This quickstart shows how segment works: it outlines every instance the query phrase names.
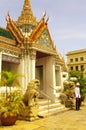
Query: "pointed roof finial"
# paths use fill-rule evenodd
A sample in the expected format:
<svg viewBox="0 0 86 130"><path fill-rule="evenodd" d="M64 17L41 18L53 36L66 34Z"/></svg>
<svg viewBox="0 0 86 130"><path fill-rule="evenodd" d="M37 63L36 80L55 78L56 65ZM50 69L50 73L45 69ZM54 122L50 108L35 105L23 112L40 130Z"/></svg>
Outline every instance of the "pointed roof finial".
<svg viewBox="0 0 86 130"><path fill-rule="evenodd" d="M24 3L23 8L21 12L21 15L18 17L17 24L21 25L24 24L29 24L36 25L37 23L36 18L33 14L31 7L30 0L24 0Z"/></svg>
<svg viewBox="0 0 86 130"><path fill-rule="evenodd" d="M43 15L44 18L46 15L46 10Z"/></svg>
<svg viewBox="0 0 86 130"><path fill-rule="evenodd" d="M46 25L49 19L49 15L46 21Z"/></svg>
<svg viewBox="0 0 86 130"><path fill-rule="evenodd" d="M24 4L25 8L26 6L30 7L30 0L24 0Z"/></svg>

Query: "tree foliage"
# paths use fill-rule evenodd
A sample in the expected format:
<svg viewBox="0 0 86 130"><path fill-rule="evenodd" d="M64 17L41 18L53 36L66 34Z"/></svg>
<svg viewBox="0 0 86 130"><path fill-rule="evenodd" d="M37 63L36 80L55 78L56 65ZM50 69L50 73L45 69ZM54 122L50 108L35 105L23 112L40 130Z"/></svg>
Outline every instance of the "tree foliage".
<svg viewBox="0 0 86 130"><path fill-rule="evenodd" d="M86 97L86 79L81 71L77 71L73 70L74 71L70 71L69 74L69 78L74 77L78 78L76 79L78 80L74 81L76 83L77 82L81 83L80 84L81 95Z"/></svg>

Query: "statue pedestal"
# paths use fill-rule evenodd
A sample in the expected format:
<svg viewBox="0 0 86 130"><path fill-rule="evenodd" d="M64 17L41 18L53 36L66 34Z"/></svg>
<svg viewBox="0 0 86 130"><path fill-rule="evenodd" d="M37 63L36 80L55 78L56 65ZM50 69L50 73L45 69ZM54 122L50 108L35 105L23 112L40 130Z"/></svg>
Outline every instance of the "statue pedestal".
<svg viewBox="0 0 86 130"><path fill-rule="evenodd" d="M29 108L27 105L26 107L22 109L19 115L18 119L23 120L34 121L32 120L38 119L38 106L34 106Z"/></svg>

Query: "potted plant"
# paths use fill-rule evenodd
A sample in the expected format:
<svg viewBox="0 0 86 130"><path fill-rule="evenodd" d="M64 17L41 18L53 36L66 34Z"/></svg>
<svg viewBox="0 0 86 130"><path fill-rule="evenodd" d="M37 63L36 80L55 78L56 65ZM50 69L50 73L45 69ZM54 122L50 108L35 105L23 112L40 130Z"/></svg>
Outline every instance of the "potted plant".
<svg viewBox="0 0 86 130"><path fill-rule="evenodd" d="M16 90L12 89L15 88L20 87L20 86L17 79L20 75L19 74L15 74L11 72L5 71L4 70L1 74L1 77L0 86L4 86L6 89L4 96L5 97L1 96L0 101L0 112L1 124L4 125L11 125L15 124L16 120L17 120L17 116L22 105L23 107L24 105L22 99L22 97L21 90L18 90L14 89Z"/></svg>

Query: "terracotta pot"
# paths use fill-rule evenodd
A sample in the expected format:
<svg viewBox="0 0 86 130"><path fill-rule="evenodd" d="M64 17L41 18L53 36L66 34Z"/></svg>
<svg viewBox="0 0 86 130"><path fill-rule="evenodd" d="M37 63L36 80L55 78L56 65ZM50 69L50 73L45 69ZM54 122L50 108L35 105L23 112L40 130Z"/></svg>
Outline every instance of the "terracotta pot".
<svg viewBox="0 0 86 130"><path fill-rule="evenodd" d="M5 118L2 114L1 117L1 124L5 126L14 125L17 119L17 116L13 116L9 115L6 117Z"/></svg>

